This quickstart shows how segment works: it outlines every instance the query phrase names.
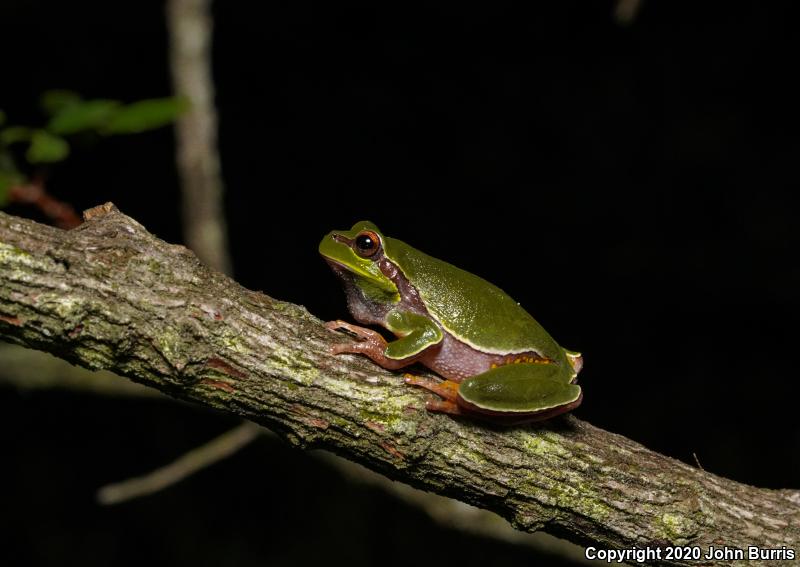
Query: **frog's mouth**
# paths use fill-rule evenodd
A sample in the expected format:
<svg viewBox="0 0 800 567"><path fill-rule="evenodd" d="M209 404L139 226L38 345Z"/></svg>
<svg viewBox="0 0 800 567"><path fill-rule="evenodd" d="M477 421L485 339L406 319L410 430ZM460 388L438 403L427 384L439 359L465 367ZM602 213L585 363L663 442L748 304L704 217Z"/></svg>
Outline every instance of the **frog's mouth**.
<svg viewBox="0 0 800 567"><path fill-rule="evenodd" d="M335 232L331 232L323 238L319 246L319 252L337 275L357 283L365 284L374 289L380 290L383 294L387 294L391 297L399 297L399 293L395 284L381 272L378 262L374 260L360 257L353 250L351 246L353 239L344 236Z"/></svg>
<svg viewBox="0 0 800 567"><path fill-rule="evenodd" d="M327 256L323 255L323 258L333 271L340 277L354 279L356 274L351 270L344 264L334 259Z"/></svg>

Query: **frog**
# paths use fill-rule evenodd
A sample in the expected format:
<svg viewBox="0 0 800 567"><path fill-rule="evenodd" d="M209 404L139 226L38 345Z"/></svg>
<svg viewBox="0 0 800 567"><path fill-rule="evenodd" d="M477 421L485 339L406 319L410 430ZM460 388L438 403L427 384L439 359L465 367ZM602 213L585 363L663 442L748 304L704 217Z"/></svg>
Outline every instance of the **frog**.
<svg viewBox="0 0 800 567"><path fill-rule="evenodd" d="M584 397L576 379L584 364L580 353L562 348L522 306L497 286L474 274L426 254L400 240L386 236L371 221L359 221L348 230L334 230L325 235L319 245L319 252L341 282L350 314L359 324L383 327L396 338L390 341L374 329L339 320L326 323L328 329L349 334L356 340L331 345L330 353L364 355L383 368L395 371L416 364L426 367L442 379L404 373L405 383L431 392L437 396L426 401L426 410L513 425L543 420L576 409Z"/></svg>

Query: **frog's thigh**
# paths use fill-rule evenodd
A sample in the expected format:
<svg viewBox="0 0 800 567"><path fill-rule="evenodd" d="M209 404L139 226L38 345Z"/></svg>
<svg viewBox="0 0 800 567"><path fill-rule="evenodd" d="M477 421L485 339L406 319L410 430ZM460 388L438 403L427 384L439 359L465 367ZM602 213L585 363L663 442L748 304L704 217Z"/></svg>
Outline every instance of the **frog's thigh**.
<svg viewBox="0 0 800 567"><path fill-rule="evenodd" d="M482 409L501 412L538 412L566 405L577 401L581 395L580 387L569 382L569 377L565 378L564 369L556 364L510 364L491 369L484 373L468 378L461 383L459 390L460 397L467 402Z"/></svg>
<svg viewBox="0 0 800 567"><path fill-rule="evenodd" d="M395 310L388 314L386 322L387 327L400 338L387 344L384 354L389 358L399 360L416 356L429 347L441 342L443 338L443 333L437 324L429 318L418 314L405 311Z"/></svg>

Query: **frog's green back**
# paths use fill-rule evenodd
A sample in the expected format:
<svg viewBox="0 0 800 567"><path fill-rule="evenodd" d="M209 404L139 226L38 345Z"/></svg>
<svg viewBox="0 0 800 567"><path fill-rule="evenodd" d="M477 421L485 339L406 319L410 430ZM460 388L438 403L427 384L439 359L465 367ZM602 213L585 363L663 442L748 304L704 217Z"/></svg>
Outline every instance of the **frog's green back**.
<svg viewBox="0 0 800 567"><path fill-rule="evenodd" d="M384 237L383 242L385 253L389 259L395 261L404 274L415 286L422 297L429 311L447 331L481 351L501 354L516 353L533 350L555 360L562 360L563 351L538 322L509 296L497 287L483 279L441 260L431 257L396 239Z"/></svg>

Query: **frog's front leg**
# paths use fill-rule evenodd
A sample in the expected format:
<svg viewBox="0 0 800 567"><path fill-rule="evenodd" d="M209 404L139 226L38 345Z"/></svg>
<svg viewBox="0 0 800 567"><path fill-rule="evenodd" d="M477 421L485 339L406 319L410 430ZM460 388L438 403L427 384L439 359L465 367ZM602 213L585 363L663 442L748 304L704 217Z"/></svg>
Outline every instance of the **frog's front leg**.
<svg viewBox="0 0 800 567"><path fill-rule="evenodd" d="M381 334L371 329L354 325L340 320L327 322L325 326L331 330L345 329L358 336L360 340L355 342L335 344L330 347L330 353L335 354L362 354L367 356L377 364L386 369L395 370L413 363L417 357L410 360L396 360L388 358L385 353L388 343Z"/></svg>
<svg viewBox="0 0 800 567"><path fill-rule="evenodd" d="M330 351L335 354L346 353L364 354L384 368L394 370L411 364L420 358L427 349L440 343L443 338L443 333L437 324L427 317L406 311L392 310L387 316L384 323L387 328L400 338L394 341L387 342L380 333L373 330L357 326L341 321L333 321L326 324L327 328L334 330L343 328L357 335L361 341L351 343L334 345Z"/></svg>

